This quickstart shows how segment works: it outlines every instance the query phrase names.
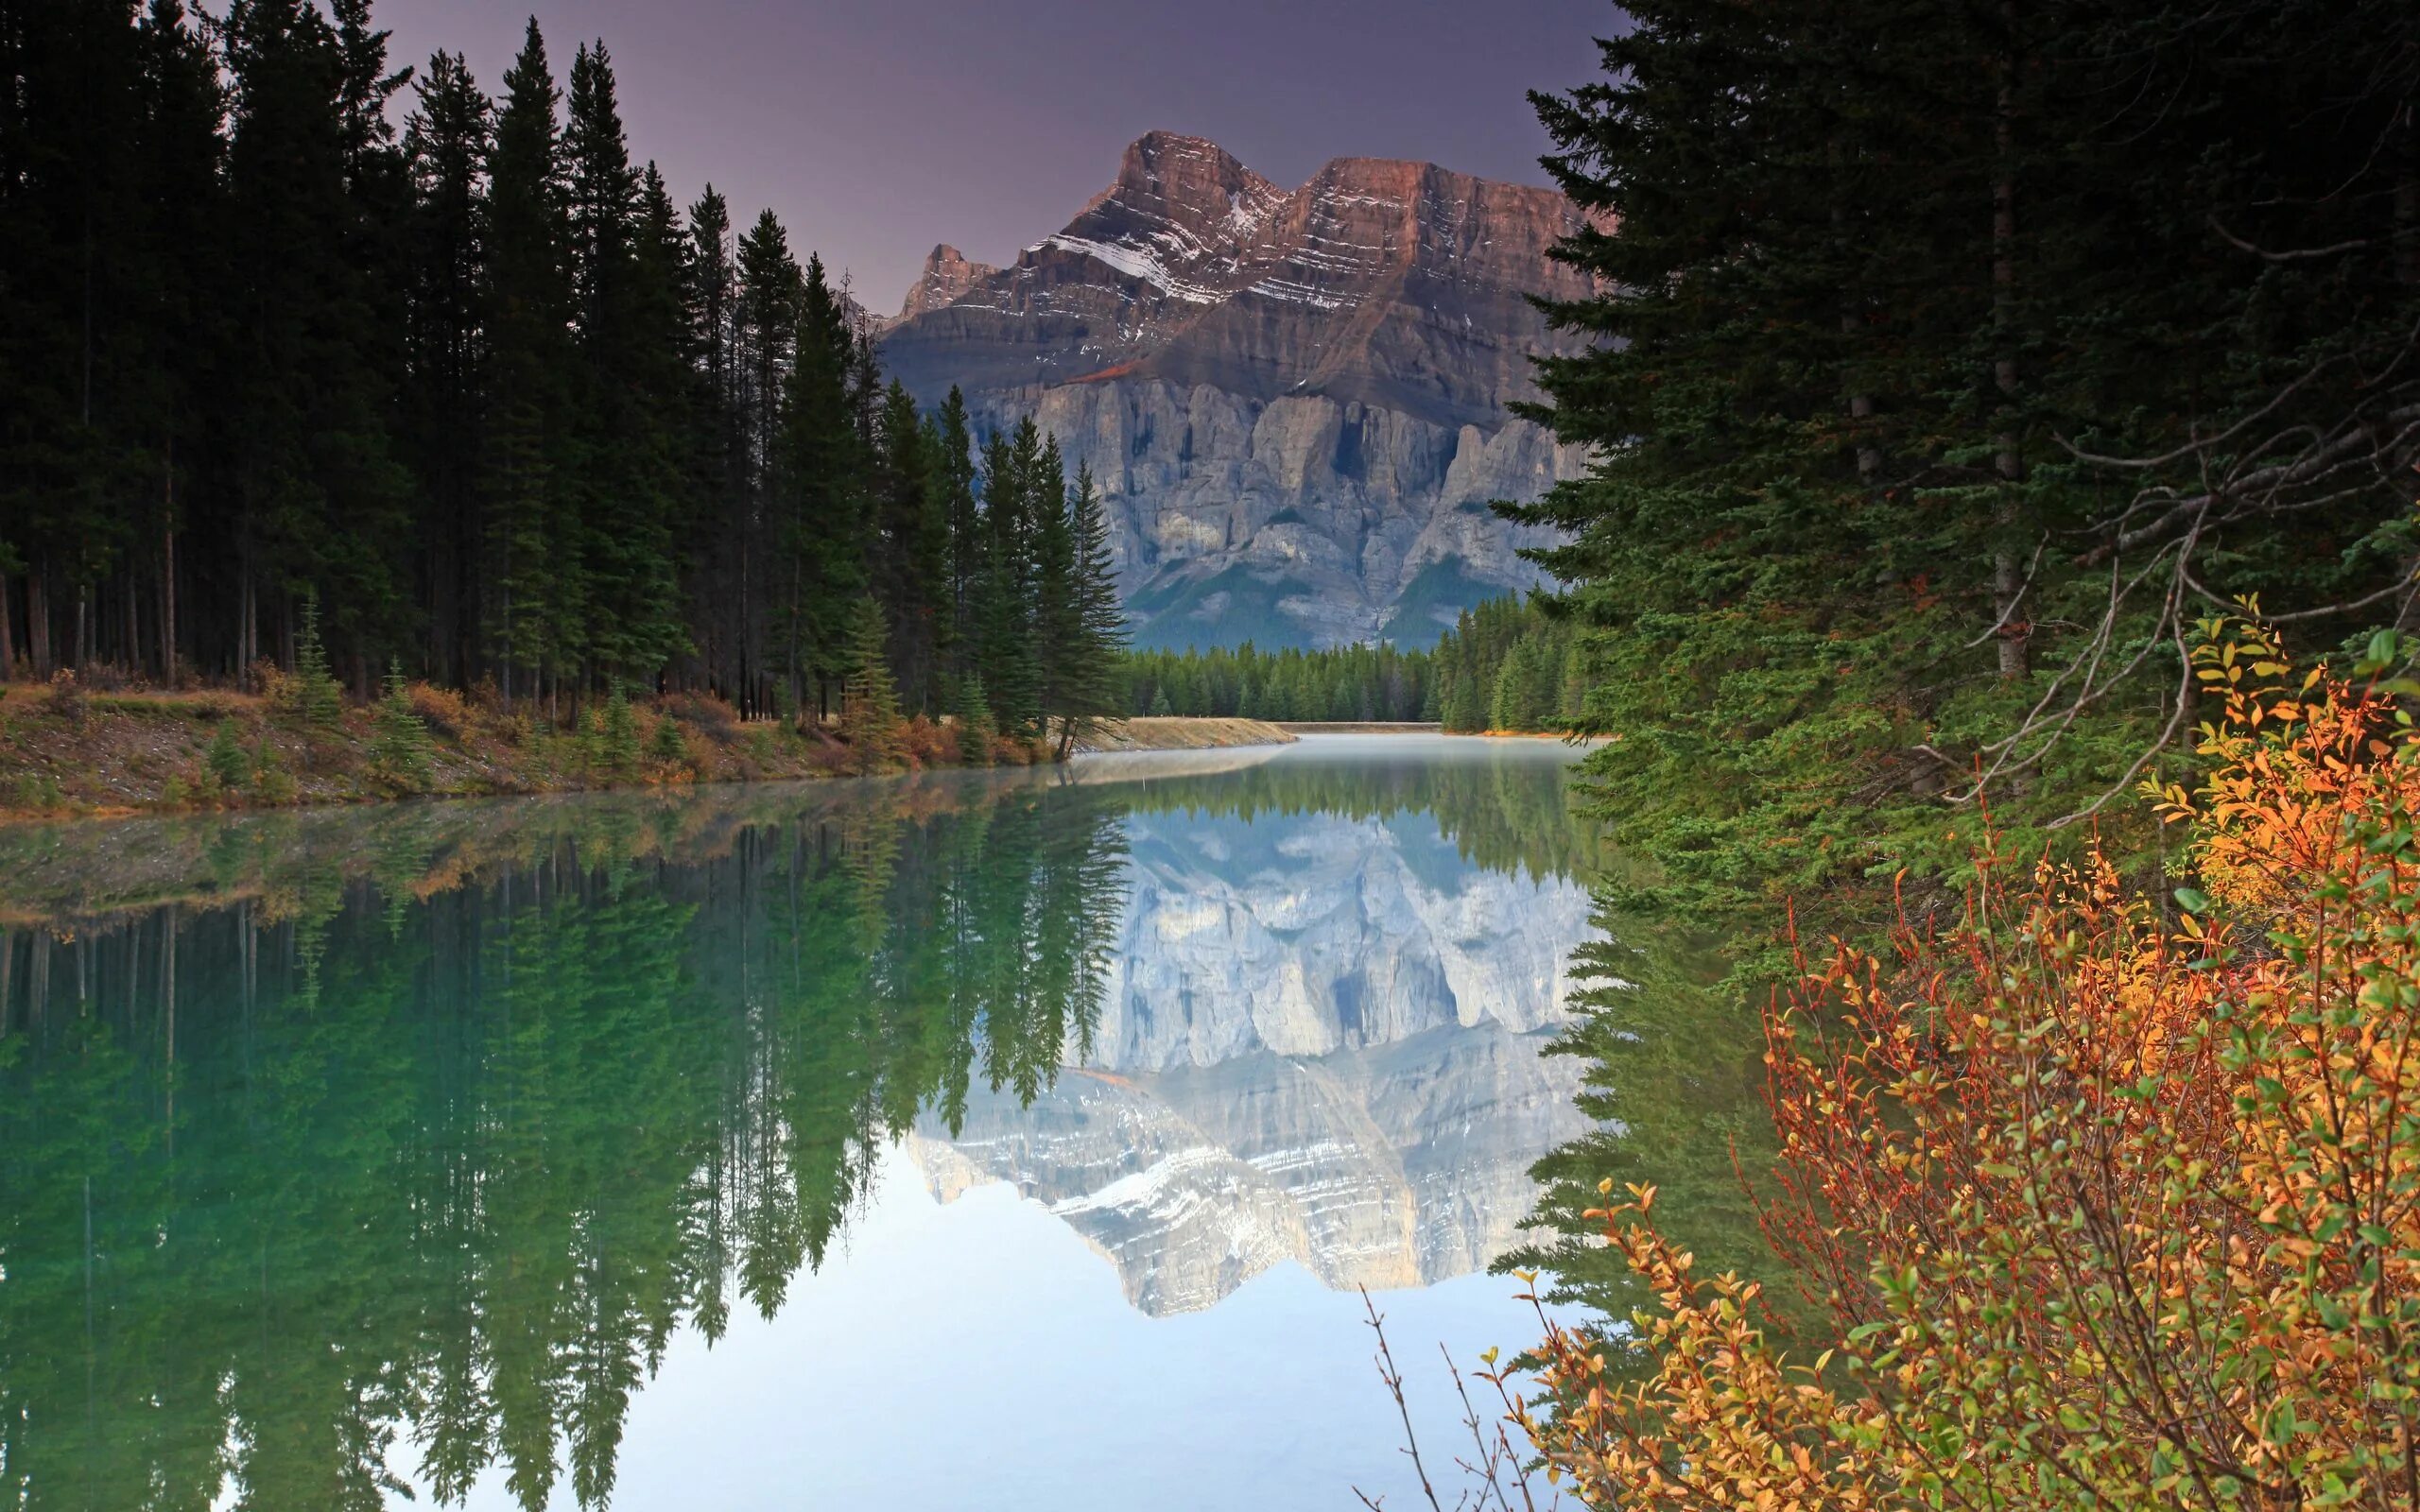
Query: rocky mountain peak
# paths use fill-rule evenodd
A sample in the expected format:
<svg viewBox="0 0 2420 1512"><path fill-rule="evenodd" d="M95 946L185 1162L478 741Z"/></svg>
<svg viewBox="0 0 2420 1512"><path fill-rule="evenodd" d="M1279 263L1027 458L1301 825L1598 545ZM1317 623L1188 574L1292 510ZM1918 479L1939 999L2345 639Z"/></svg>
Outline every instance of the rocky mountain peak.
<svg viewBox="0 0 2420 1512"><path fill-rule="evenodd" d="M884 334L884 364L928 405L958 386L983 427L1031 415L1058 437L1070 466L1088 464L1106 493L1113 546L1141 644L1336 644L1382 634L1424 643L1477 598L1532 586L1540 576L1516 549L1545 542L1491 516L1490 499L1526 500L1585 467L1584 455L1508 412L1511 402L1537 397L1531 359L1576 344L1549 327L1529 299L1582 297L1585 281L1548 253L1582 223L1575 208L1554 190L1489 180L1416 161L1339 157L1296 189L1283 189L1203 138L1154 130L1123 150L1115 179L1062 228L998 270L929 263L912 310Z"/></svg>
<svg viewBox="0 0 2420 1512"><path fill-rule="evenodd" d="M998 268L965 258L957 248L943 244L936 246L926 257L918 281L910 287L899 315L885 326L894 326L957 301L977 283L997 273Z"/></svg>

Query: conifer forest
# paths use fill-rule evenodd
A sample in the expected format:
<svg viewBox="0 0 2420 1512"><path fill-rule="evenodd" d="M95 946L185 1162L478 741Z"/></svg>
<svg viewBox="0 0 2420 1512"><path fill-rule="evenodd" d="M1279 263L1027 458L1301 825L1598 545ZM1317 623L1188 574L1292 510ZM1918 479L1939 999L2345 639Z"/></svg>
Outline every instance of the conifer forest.
<svg viewBox="0 0 2420 1512"><path fill-rule="evenodd" d="M749 716L838 713L845 685L877 649L901 713L939 716L974 701L1005 731L1115 712L1118 625L1096 494L1028 424L977 437L956 399L925 415L880 369L864 312L769 210L752 215L709 186L684 206L627 140L612 56L601 41L551 49L534 19L510 69L482 80L457 53L397 60L365 0L238 0L218 16L157 3L9 6L0 17L0 662L46 682L60 667L251 683L261 663L293 667L312 604L332 674L364 698L389 670L557 714L619 688L711 691Z"/></svg>

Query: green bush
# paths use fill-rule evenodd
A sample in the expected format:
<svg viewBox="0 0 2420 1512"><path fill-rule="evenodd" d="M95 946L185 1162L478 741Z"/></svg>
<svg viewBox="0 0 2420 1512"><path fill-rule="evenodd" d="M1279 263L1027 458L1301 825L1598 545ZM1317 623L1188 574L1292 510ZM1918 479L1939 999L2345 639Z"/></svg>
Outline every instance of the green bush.
<svg viewBox="0 0 2420 1512"><path fill-rule="evenodd" d="M220 720L203 759L209 773L222 790L231 793L239 793L250 784L252 777L252 764L236 739L232 721Z"/></svg>
<svg viewBox="0 0 2420 1512"><path fill-rule="evenodd" d="M371 752L372 771L381 781L405 792L422 792L428 786L431 774L432 746L426 726L415 711L398 662L391 663L375 714Z"/></svg>

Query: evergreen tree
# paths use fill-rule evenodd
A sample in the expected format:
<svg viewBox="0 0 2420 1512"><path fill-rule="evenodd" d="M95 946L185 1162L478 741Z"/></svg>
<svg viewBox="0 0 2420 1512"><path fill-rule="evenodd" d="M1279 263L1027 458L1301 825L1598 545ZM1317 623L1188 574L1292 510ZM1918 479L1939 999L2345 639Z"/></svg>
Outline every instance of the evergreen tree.
<svg viewBox="0 0 2420 1512"><path fill-rule="evenodd" d="M599 716L597 765L610 780L623 780L635 772L640 763L641 753L636 719L625 687L616 681Z"/></svg>
<svg viewBox="0 0 2420 1512"><path fill-rule="evenodd" d="M842 733L850 744L853 759L859 772L873 772L896 763L900 757L901 721L897 695L890 669L884 613L879 603L870 596L860 597L852 615L846 654L848 664L842 696Z"/></svg>
<svg viewBox="0 0 2420 1512"><path fill-rule="evenodd" d="M483 310L487 160L491 147L493 111L459 55L439 51L417 82L418 107L407 119L404 143L413 184L404 436L424 501L421 596L428 609L430 662L441 679L467 685L483 645L478 617L484 541L479 479L486 392Z"/></svg>
<svg viewBox="0 0 2420 1512"><path fill-rule="evenodd" d="M948 525L936 478L940 432L920 419L912 397L895 380L886 390L878 421L878 511L866 549L879 568L878 582L890 619L893 664L907 707L920 713L937 712L940 678L955 623L948 576Z"/></svg>
<svg viewBox="0 0 2420 1512"><path fill-rule="evenodd" d="M963 396L953 385L935 421L937 446L933 478L946 534L952 627L949 667L954 675L961 675L974 665L981 634L978 599L988 555L981 513L978 504L976 450Z"/></svg>
<svg viewBox="0 0 2420 1512"><path fill-rule="evenodd" d="M995 730L989 698L978 673L969 672L959 679L956 705L953 711L961 760L970 765L989 765Z"/></svg>
<svg viewBox="0 0 2420 1512"><path fill-rule="evenodd" d="M414 708L399 662L390 661L382 696L374 713L370 753L372 769L380 779L402 792L423 792L428 784L433 756L427 728Z"/></svg>
<svg viewBox="0 0 2420 1512"><path fill-rule="evenodd" d="M232 720L221 720L205 753L205 765L213 780L222 791L238 794L251 784L252 774L251 762L236 738Z"/></svg>
<svg viewBox="0 0 2420 1512"><path fill-rule="evenodd" d="M856 346L853 327L818 258L811 256L799 294L794 363L783 396L781 496L784 569L784 675L794 697L812 680L814 707L828 713L831 693L855 666L856 600L867 590L868 448L860 431L851 384Z"/></svg>
<svg viewBox="0 0 2420 1512"><path fill-rule="evenodd" d="M516 60L505 77L506 99L497 116L486 215L486 309L491 392L482 480L486 505L486 619L508 708L519 694L539 692L547 672L574 656L584 597L574 497L568 474L567 385L573 364L568 327L573 313L563 209L565 190L557 117L559 96L534 17Z"/></svg>
<svg viewBox="0 0 2420 1512"><path fill-rule="evenodd" d="M1101 719L1112 717L1125 705L1120 685L1128 637L1125 613L1116 591L1115 570L1099 492L1087 464L1080 464L1075 490L1068 502L1073 574L1070 655L1065 659L1059 713L1063 723L1060 751L1063 760L1079 734Z"/></svg>
<svg viewBox="0 0 2420 1512"><path fill-rule="evenodd" d="M994 435L983 445L983 565L977 589L977 623L975 665L985 686L998 730L1018 738L1035 730L1042 716L1040 674L1033 619L1033 528L1029 481L1040 464L1040 436L1028 417L1012 431Z"/></svg>
<svg viewBox="0 0 2420 1512"><path fill-rule="evenodd" d="M287 711L312 729L324 730L337 729L342 721L343 693L333 674L322 638L318 598L314 594L303 601L301 627L298 634Z"/></svg>
<svg viewBox="0 0 2420 1512"><path fill-rule="evenodd" d="M734 427L739 446L732 485L736 524L734 641L726 653L729 687L745 713L770 706L776 681L795 710L805 618L791 595L800 582L796 501L787 491L784 390L788 382L800 329L803 274L790 252L786 232L769 209L737 242L736 294L733 316Z"/></svg>
<svg viewBox="0 0 2420 1512"><path fill-rule="evenodd" d="M657 717L648 740L647 752L648 759L661 765L671 766L683 764L687 760L687 747L681 731L679 721L670 713L661 713Z"/></svg>
<svg viewBox="0 0 2420 1512"><path fill-rule="evenodd" d="M632 169L619 115L610 58L601 42L579 49L572 66L562 148L566 170L570 279L579 357L577 368L578 457L575 534L585 579L578 643L595 670L611 681L660 668L683 647L675 539L684 484L681 407L686 396L686 319L679 289L678 233L661 180Z"/></svg>

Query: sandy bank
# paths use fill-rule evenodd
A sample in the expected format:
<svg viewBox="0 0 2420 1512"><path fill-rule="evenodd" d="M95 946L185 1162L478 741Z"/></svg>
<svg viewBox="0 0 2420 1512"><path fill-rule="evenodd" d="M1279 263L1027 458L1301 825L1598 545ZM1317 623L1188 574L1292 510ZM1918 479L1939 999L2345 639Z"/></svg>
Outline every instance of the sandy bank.
<svg viewBox="0 0 2420 1512"><path fill-rule="evenodd" d="M1279 725L1253 719L1139 716L1100 728L1077 747L1080 754L1105 754L1148 751L1201 750L1292 744L1298 737Z"/></svg>

